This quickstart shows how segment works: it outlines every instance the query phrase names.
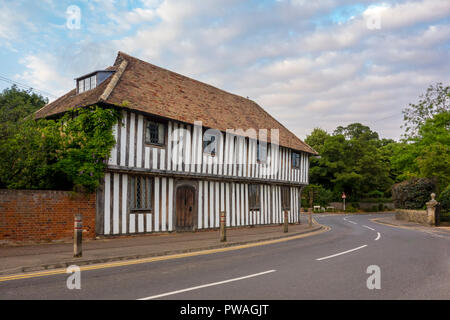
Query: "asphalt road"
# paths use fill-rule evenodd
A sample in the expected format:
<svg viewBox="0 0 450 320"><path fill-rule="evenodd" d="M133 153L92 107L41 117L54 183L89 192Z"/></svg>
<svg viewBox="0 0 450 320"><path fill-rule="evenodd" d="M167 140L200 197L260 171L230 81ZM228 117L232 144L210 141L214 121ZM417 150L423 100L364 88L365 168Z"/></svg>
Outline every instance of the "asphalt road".
<svg viewBox="0 0 450 320"><path fill-rule="evenodd" d="M242 299L416 299L450 299L450 239L412 230L397 228L379 224L369 221L376 215L341 216L317 215L316 220L320 223L331 227L330 231L305 238L261 246L186 258L85 271L81 271L81 289L68 290L66 284L67 274L54 275L0 282L0 300L11 299L196 299L204 300L215 299L227 300ZM367 289L367 279L374 274L367 272L367 267L377 265L380 271L380 289Z"/></svg>

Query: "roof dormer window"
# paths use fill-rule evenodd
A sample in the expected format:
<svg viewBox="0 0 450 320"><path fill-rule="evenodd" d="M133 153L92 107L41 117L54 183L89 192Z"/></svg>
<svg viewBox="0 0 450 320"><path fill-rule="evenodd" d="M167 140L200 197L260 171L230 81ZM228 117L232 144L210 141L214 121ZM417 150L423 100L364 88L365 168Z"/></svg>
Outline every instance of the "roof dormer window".
<svg viewBox="0 0 450 320"><path fill-rule="evenodd" d="M102 82L108 78L115 71L104 70L101 71L97 71L84 76L80 77L76 79L77 83L77 93L82 93L91 90L95 88Z"/></svg>
<svg viewBox="0 0 450 320"><path fill-rule="evenodd" d="M95 73L94 75L78 80L78 93L81 93L95 88L96 86L97 80L97 76Z"/></svg>

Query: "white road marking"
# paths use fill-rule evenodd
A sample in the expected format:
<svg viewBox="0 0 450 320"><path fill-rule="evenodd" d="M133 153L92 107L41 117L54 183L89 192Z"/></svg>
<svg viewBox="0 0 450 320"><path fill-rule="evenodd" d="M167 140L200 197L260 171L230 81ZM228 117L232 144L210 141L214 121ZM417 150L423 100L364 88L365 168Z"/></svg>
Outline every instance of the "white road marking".
<svg viewBox="0 0 450 320"><path fill-rule="evenodd" d="M362 226L373 231L374 231L376 230L370 227L365 225Z"/></svg>
<svg viewBox="0 0 450 320"><path fill-rule="evenodd" d="M346 221L356 225L358 223L348 220L346 220Z"/></svg>
<svg viewBox="0 0 450 320"><path fill-rule="evenodd" d="M381 236L381 235L378 231L377 234L377 238L374 240L379 240Z"/></svg>
<svg viewBox="0 0 450 320"><path fill-rule="evenodd" d="M223 284L255 277L274 272L277 270L269 270L267 271L258 273L245 276L237 278L221 281L193 287L179 290L161 294L147 297L138 299L139 300L149 300L176 294L185 292L199 289Z"/></svg>
<svg viewBox="0 0 450 320"><path fill-rule="evenodd" d="M316 259L318 261L319 261L331 258L345 254L351 252L361 249L367 246L368 245L365 245L352 249L342 252L332 255Z"/></svg>

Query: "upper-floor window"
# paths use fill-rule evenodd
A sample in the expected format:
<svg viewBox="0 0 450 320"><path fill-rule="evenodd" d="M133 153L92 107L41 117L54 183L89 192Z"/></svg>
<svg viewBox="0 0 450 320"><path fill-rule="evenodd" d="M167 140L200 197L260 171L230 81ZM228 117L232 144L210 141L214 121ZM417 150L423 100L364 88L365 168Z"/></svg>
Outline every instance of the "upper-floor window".
<svg viewBox="0 0 450 320"><path fill-rule="evenodd" d="M259 185L253 184L249 184L249 199L248 197L249 203L249 210L259 210L260 208L260 189Z"/></svg>
<svg viewBox="0 0 450 320"><path fill-rule="evenodd" d="M260 162L265 163L267 160L267 142L260 142L260 140L258 140L257 143L257 161Z"/></svg>
<svg viewBox="0 0 450 320"><path fill-rule="evenodd" d="M82 76L75 79L76 81L77 93L79 94L93 89L100 85L100 84L111 76L116 71L112 70L98 70Z"/></svg>
<svg viewBox="0 0 450 320"><path fill-rule="evenodd" d="M292 168L297 169L301 168L300 167L300 154L296 152L292 152Z"/></svg>
<svg viewBox="0 0 450 320"><path fill-rule="evenodd" d="M203 152L211 154L213 157L216 153L217 149L217 142L216 135L206 132L205 132L203 136Z"/></svg>
<svg viewBox="0 0 450 320"><path fill-rule="evenodd" d="M291 199L290 196L290 188L287 186L282 186L281 189L281 200L282 210L290 210Z"/></svg>
<svg viewBox="0 0 450 320"><path fill-rule="evenodd" d="M130 199L130 211L137 211L142 210L147 211L151 211L153 206L152 203L152 186L153 180L151 177L139 176L131 176L130 181L131 196Z"/></svg>
<svg viewBox="0 0 450 320"><path fill-rule="evenodd" d="M148 120L146 121L145 134L145 143L147 144L164 145L165 143L165 124L153 121Z"/></svg>
<svg viewBox="0 0 450 320"><path fill-rule="evenodd" d="M94 75L78 80L78 93L80 93L93 89L97 86L97 77L95 73Z"/></svg>

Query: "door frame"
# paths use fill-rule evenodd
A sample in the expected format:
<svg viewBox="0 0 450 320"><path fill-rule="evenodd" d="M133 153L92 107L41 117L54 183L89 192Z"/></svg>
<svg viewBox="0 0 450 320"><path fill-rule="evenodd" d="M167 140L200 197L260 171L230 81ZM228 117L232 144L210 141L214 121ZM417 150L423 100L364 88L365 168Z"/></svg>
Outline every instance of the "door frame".
<svg viewBox="0 0 450 320"><path fill-rule="evenodd" d="M193 224L192 231L196 231L198 228L198 208L197 210L198 204L198 182L193 180L176 179L174 185L173 209L172 216L172 220L174 224L173 230L177 232L183 232L183 230L177 230L177 224L176 226L177 219L176 215L177 209L177 192L180 187L190 187L194 189L194 193L193 216ZM191 230L184 230L189 232Z"/></svg>

